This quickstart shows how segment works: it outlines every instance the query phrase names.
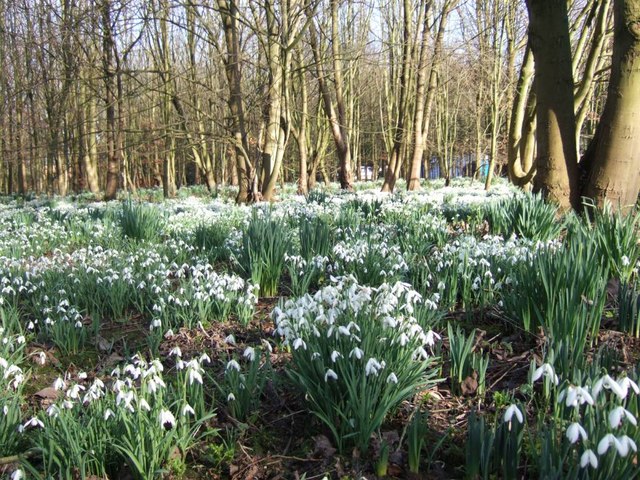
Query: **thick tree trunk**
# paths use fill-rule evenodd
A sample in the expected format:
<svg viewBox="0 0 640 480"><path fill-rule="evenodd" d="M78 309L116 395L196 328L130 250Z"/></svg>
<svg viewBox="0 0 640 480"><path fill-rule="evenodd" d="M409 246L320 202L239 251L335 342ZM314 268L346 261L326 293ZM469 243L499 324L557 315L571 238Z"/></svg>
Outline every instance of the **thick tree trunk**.
<svg viewBox="0 0 640 480"><path fill-rule="evenodd" d="M535 81L537 100L537 143L536 176L534 180L534 191L540 192L547 198L556 203L563 209L576 208L579 204L579 197L577 177L577 157L575 139L575 122L573 92L574 85L571 64L572 57L571 52L567 6L566 1L550 0L527 0L530 21L529 30L529 37L535 61L536 76Z"/></svg>
<svg viewBox="0 0 640 480"><path fill-rule="evenodd" d="M594 199L600 205L607 199L616 207L627 209L636 204L640 190L640 4L640 0L614 0L614 40L611 75L606 103L596 134L580 166L585 182L582 192L584 196Z"/></svg>

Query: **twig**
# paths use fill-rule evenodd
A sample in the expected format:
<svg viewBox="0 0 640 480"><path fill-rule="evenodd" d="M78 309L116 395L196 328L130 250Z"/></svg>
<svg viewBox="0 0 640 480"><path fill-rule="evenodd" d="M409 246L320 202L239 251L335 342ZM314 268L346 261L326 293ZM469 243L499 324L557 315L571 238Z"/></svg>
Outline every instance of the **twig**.
<svg viewBox="0 0 640 480"><path fill-rule="evenodd" d="M0 465L6 465L14 463L19 463L23 459L31 458L35 456L40 453L39 450L29 450L21 454L8 456L4 457L0 457Z"/></svg>

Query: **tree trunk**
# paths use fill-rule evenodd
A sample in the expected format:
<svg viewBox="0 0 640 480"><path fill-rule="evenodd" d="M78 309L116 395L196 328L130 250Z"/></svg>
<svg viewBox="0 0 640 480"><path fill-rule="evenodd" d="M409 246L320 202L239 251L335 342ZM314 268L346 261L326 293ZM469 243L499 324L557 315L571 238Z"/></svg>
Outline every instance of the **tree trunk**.
<svg viewBox="0 0 640 480"><path fill-rule="evenodd" d="M427 43L429 28L428 24L429 20L428 10L425 11L418 74L416 97L416 108L414 118L414 141L409 180L407 184L407 190L416 190L420 188L420 173L423 155L426 147L426 141L429 130L431 112L438 83L437 71L442 54L442 47L448 15L455 6L458 0L446 0L443 4L434 45L433 55L430 70L427 66ZM426 2L426 9L430 8L430 2Z"/></svg>
<svg viewBox="0 0 640 480"><path fill-rule="evenodd" d="M219 11L222 18L226 50L224 61L225 71L228 83L229 93L228 103L231 115L231 126L232 142L235 154L237 178L239 189L236 199L236 203L244 203L259 200L259 194L257 190L256 173L249 156L249 149L246 131L242 89L240 64L241 60L240 43L238 28L238 12L236 0L217 0Z"/></svg>
<svg viewBox="0 0 640 480"><path fill-rule="evenodd" d="M525 157L523 145L527 140L527 136L523 139L524 132L528 130L527 123L531 121L527 114L527 107L532 97L535 97L534 92L530 91L533 79L533 55L529 45L527 45L521 67L520 74L516 88L510 121L508 143L508 160L509 178L516 185L522 187L531 182L535 173L535 169L531 161L531 157Z"/></svg>
<svg viewBox="0 0 640 480"><path fill-rule="evenodd" d="M572 62L567 5L566 1L550 0L527 0L530 21L529 30L529 37L534 56L536 73L535 82L537 101L537 143L536 176L534 180L534 191L542 193L545 197L559 205L563 209L576 208L579 203L577 176L577 158L575 140L575 117L574 112Z"/></svg>
<svg viewBox="0 0 640 480"><path fill-rule="evenodd" d="M412 44L412 32L413 8L410 0L404 0L403 5L403 15L404 21L402 55L402 67L400 79L399 94L396 116L396 123L393 132L393 145L389 161L389 167L386 172L384 181L382 187L382 192L393 192L399 173L400 167L403 161L402 153L405 151L404 145L406 142L405 124L408 117L408 92L410 71L414 48Z"/></svg>
<svg viewBox="0 0 640 480"><path fill-rule="evenodd" d="M309 8L306 13L310 19L309 31L309 40L313 53L319 90L325 114L329 121L338 159L339 173L339 181L342 189L353 190L353 180L351 152L348 137L346 111L343 94L338 28L338 0L331 0L331 33L332 55L334 73L333 77L336 99L335 107L326 80L327 76L323 64L323 60L318 43L318 34L317 27L313 18L314 12Z"/></svg>
<svg viewBox="0 0 640 480"><path fill-rule="evenodd" d="M120 153L117 147L116 102L116 95L115 74L113 67L114 40L111 25L111 0L103 0L102 5L103 50L102 55L102 62L105 86L106 120L107 164L107 181L105 191L105 200L110 201L116 198L118 189L120 172Z"/></svg>
<svg viewBox="0 0 640 480"><path fill-rule="evenodd" d="M600 205L606 200L611 201L616 208L629 209L636 204L640 190L640 90L640 0L614 0L614 38L611 75L606 103L596 134L580 165L581 172L586 180L582 192L584 196L594 199Z"/></svg>

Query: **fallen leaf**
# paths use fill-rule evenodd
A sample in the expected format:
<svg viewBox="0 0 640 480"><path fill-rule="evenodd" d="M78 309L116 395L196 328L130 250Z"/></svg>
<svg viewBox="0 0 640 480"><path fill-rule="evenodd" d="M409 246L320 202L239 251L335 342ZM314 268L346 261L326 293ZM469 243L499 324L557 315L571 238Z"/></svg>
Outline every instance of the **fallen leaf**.
<svg viewBox="0 0 640 480"><path fill-rule="evenodd" d="M330 458L334 456L337 450L333 447L329 439L324 435L318 435L313 437L314 441L314 446L313 457L326 459Z"/></svg>
<svg viewBox="0 0 640 480"><path fill-rule="evenodd" d="M461 391L463 396L470 396L475 394L478 388L478 383L477 379L478 375L475 370L472 375L465 378L461 385Z"/></svg>
<svg viewBox="0 0 640 480"><path fill-rule="evenodd" d="M60 394L60 392L56 390L52 387L47 387L35 393L35 396L41 399L43 399L54 400L58 398Z"/></svg>

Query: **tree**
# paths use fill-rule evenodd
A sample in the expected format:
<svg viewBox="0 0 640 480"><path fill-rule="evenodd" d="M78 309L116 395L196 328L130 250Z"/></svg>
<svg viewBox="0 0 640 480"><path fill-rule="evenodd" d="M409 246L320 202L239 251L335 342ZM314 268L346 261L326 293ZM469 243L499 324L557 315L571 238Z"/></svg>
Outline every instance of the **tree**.
<svg viewBox="0 0 640 480"><path fill-rule="evenodd" d="M622 208L628 208L636 204L640 190L640 0L614 0L614 38L611 75L606 103L595 135L579 167L584 179L582 194L602 204L605 199Z"/></svg>
<svg viewBox="0 0 640 480"><path fill-rule="evenodd" d="M329 122L338 157L339 173L339 181L342 189L353 190L352 156L349 139L348 128L349 122L345 100L342 70L342 54L340 50L338 9L340 0L330 0L330 31L331 59L333 67L332 79L327 73L324 64L325 60L323 56L319 42L319 27L313 18L315 13L311 7L307 8L307 14L310 20L309 25L309 40L313 54L318 85L324 112ZM332 96L328 80L334 85L335 103Z"/></svg>
<svg viewBox="0 0 640 480"><path fill-rule="evenodd" d="M552 0L527 0L530 19L529 35L535 62L535 79L537 103L538 153L536 161L537 173L534 182L535 190L540 191L564 208L581 209L581 197L593 198L600 205L607 199L623 209L636 204L640 188L640 139L638 134L637 119L640 112L640 66L637 61L640 53L640 0L614 0L614 34L612 64L607 99L596 133L581 162L577 163L575 105L569 25L566 4ZM587 62L587 71L595 69ZM598 16L601 26L603 13Z"/></svg>
<svg viewBox="0 0 640 480"><path fill-rule="evenodd" d="M557 203L563 208L577 207L579 201L577 177L577 154L575 136L575 116L574 112L572 60L567 2L554 0L527 0L530 21L529 30L529 39L535 62L535 83L537 102L537 150L536 167L537 171L534 181L534 191L542 192L544 196Z"/></svg>
<svg viewBox="0 0 640 480"><path fill-rule="evenodd" d="M440 15L434 40L433 54L430 66L428 60L428 48L429 16L425 12L419 59L416 90L416 107L413 122L413 132L414 138L413 153L411 159L409 180L407 184L407 190L416 190L420 188L420 174L430 123L431 113L438 83L438 67L442 57L443 41L447 22L450 12L457 6L458 0L444 0L439 13Z"/></svg>
<svg viewBox="0 0 640 480"><path fill-rule="evenodd" d="M238 175L239 191L236 199L237 203L246 203L258 199L256 171L249 157L249 147L247 139L246 123L243 102L241 75L241 69L240 42L238 24L238 7L235 0L217 0L218 7L222 20L226 49L226 54L223 59L229 90L228 104L231 115L230 128Z"/></svg>

